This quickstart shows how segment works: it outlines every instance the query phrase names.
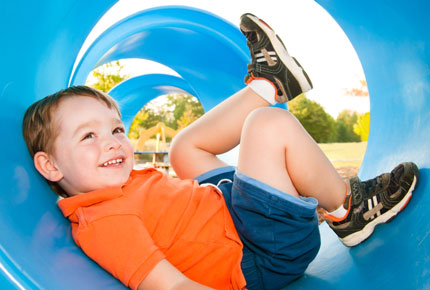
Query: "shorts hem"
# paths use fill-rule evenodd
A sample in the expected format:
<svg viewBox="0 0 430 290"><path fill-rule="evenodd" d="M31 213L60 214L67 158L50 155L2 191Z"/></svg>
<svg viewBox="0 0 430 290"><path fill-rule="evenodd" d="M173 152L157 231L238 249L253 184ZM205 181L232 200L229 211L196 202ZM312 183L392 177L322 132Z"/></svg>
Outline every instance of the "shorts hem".
<svg viewBox="0 0 430 290"><path fill-rule="evenodd" d="M249 195L253 195L253 197L269 203L274 206L283 209L297 211L299 208L299 215L310 216L310 217L314 215L318 202L314 197L302 197L298 198L292 195L275 188L263 182L248 176L236 169L234 186L239 187L241 191L245 191Z"/></svg>
<svg viewBox="0 0 430 290"><path fill-rule="evenodd" d="M229 172L233 172L237 169L233 166L223 166L225 167L220 167L206 172L194 178L199 184L205 181L210 179L215 176L223 174Z"/></svg>

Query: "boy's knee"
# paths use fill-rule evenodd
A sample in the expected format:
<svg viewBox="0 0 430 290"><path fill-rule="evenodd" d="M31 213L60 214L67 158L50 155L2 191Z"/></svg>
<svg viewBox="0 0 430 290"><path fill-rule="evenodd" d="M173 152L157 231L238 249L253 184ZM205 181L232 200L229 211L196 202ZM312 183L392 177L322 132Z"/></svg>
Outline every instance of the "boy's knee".
<svg viewBox="0 0 430 290"><path fill-rule="evenodd" d="M194 151L193 138L192 133L191 135L186 127L185 129L180 131L173 139L169 151L169 161L172 166L176 170L180 170L180 166L183 164L188 164L187 160L192 156Z"/></svg>
<svg viewBox="0 0 430 290"><path fill-rule="evenodd" d="M284 109L278 108L269 107L265 108L260 108L253 111L246 120L242 133L242 138L253 138L269 140L279 140L284 137L291 136L300 123L298 121L291 113Z"/></svg>
<svg viewBox="0 0 430 290"><path fill-rule="evenodd" d="M247 123L251 123L253 128L255 126L261 127L259 126L270 127L278 127L278 125L285 126L290 122L296 122L295 117L291 113L284 109L279 108L267 107L262 107L264 108L259 108L250 113L246 121Z"/></svg>
<svg viewBox="0 0 430 290"><path fill-rule="evenodd" d="M174 167L179 163L181 162L180 159L184 154L186 143L184 142L184 138L180 131L180 133L175 136L172 141L169 151L169 160L170 164Z"/></svg>

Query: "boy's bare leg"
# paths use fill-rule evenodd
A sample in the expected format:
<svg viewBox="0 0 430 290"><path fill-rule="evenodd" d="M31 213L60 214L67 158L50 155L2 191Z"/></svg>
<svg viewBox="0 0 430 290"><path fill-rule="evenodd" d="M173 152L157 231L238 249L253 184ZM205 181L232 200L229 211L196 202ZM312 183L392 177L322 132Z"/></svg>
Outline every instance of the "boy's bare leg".
<svg viewBox="0 0 430 290"><path fill-rule="evenodd" d="M251 114L242 130L246 117L255 109L267 106L268 102L247 87L225 101L176 136L170 152L170 160L179 177L184 178L193 178L203 173L226 165L215 156L227 151L241 143L239 170L248 175L293 195L315 196L323 207L331 211L336 209L342 204L346 191L344 182L316 144L299 123L286 110L260 109ZM270 27L252 14L246 14L241 17L240 28L246 37L252 60L248 67L247 81L264 78L275 85L277 89L275 97L277 102L285 102L310 89L312 85L307 75L298 62L289 55L283 44Z"/></svg>
<svg viewBox="0 0 430 290"><path fill-rule="evenodd" d="M224 162L217 158L216 154L221 154L230 150L239 144L243 124L249 113L257 108L268 106L270 104L248 87L241 90L215 107L189 126L180 132L174 139L169 153L170 161L179 178L194 178L206 172L219 167L228 166Z"/></svg>
<svg viewBox="0 0 430 290"><path fill-rule="evenodd" d="M335 210L343 203L346 193L346 185L335 169L316 143L292 114L285 110L274 108L262 108L254 111L246 120L242 131L238 170L249 176L272 186L284 192L298 197L299 195L315 197L323 208L329 211Z"/></svg>
<svg viewBox="0 0 430 290"><path fill-rule="evenodd" d="M296 196L312 196L318 199L321 206L330 212L341 205L345 197L346 189L344 182L322 151L293 115L284 109L266 108L268 103L247 87L221 103L177 135L173 142L170 154L170 160L176 172L180 178L193 178L210 170L228 165L215 156L234 148L240 141L241 145L239 159L238 170L245 174L268 184L286 193Z"/></svg>
<svg viewBox="0 0 430 290"><path fill-rule="evenodd" d="M227 165L215 156L226 152L241 142L241 149L238 169L249 176L260 180L289 194L296 196L302 195L316 197L324 208L330 211L337 209L342 203L346 193L346 188L344 182L320 149L296 119L286 111L281 109L257 109L270 104L248 86L216 107L175 137L170 153L171 164L180 178L193 178L210 170ZM277 86L276 102L284 102L311 88L311 83L303 69L288 53L271 28L251 14L244 14L241 19L241 29L247 38L247 44L250 49L252 62L248 67L248 80L264 78ZM252 111L243 128L245 120Z"/></svg>
<svg viewBox="0 0 430 290"><path fill-rule="evenodd" d="M171 160L180 177L191 178L210 170L226 165L214 155L228 151L241 141L238 170L247 175L264 182L288 194L315 197L321 206L331 212L325 215L326 220L345 245L352 246L360 243L371 235L376 224L387 222L403 209L408 202L417 183L419 176L418 166L411 162L401 163L390 172L364 182L355 177L348 180L348 188L319 147L294 117L288 111L272 108L261 108L273 101L270 96L257 90L264 99L255 94L250 88L246 88L221 104L203 118L179 135L173 145ZM248 67L247 82L256 90L254 79L266 79L276 87L275 100L281 104L312 88L309 78L298 62L290 57L283 44L267 24L251 14L243 14L240 27L246 37L252 60Z"/></svg>

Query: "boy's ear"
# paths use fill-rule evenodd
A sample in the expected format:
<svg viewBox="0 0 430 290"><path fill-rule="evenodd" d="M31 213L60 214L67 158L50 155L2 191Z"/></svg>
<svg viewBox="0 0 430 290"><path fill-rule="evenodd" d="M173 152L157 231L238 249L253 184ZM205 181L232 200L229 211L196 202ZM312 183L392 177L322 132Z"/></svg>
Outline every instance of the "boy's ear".
<svg viewBox="0 0 430 290"><path fill-rule="evenodd" d="M60 181L63 177L62 173L60 171L55 164L53 158L52 160L52 156L49 155L45 152L37 152L34 156L34 163L35 167L39 172L46 179L52 182L56 182Z"/></svg>

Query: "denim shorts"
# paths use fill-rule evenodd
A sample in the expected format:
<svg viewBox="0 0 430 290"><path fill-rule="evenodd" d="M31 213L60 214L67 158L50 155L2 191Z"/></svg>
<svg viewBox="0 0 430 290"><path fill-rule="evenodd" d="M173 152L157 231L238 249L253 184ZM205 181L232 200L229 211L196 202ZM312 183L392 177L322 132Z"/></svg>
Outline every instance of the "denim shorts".
<svg viewBox="0 0 430 290"><path fill-rule="evenodd" d="M281 289L302 275L309 264L315 257L320 247L320 235L318 225L318 217L316 211L317 201L313 198L297 198L250 177L238 171L233 167L229 166L216 169L200 175L196 179L200 184L210 183L218 186L222 192L238 233L244 245L241 265L247 284L247 289L251 290L258 289Z"/></svg>

